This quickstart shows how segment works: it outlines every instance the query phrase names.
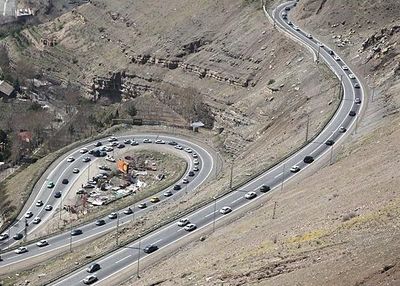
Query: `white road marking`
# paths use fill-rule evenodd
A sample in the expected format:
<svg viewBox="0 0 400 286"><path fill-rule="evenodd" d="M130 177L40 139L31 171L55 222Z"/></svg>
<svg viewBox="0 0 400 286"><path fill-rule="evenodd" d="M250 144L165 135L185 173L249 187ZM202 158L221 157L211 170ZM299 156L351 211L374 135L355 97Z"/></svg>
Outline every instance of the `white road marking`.
<svg viewBox="0 0 400 286"><path fill-rule="evenodd" d="M158 243L162 241L162 239L160 239L156 241L150 244L155 245Z"/></svg>
<svg viewBox="0 0 400 286"><path fill-rule="evenodd" d="M115 262L115 264L117 264L125 260L131 256L129 255Z"/></svg>
<svg viewBox="0 0 400 286"><path fill-rule="evenodd" d="M235 200L230 204L233 204L242 199L244 197L239 197L239 198Z"/></svg>
<svg viewBox="0 0 400 286"><path fill-rule="evenodd" d="M3 16L6 16L6 7L8 0L5 0L3 10Z"/></svg>
<svg viewBox="0 0 400 286"><path fill-rule="evenodd" d="M206 218L214 214L214 212L211 213L206 215L205 218Z"/></svg>
<svg viewBox="0 0 400 286"><path fill-rule="evenodd" d="M275 179L281 176L282 176L283 173L281 173L279 174L274 177Z"/></svg>

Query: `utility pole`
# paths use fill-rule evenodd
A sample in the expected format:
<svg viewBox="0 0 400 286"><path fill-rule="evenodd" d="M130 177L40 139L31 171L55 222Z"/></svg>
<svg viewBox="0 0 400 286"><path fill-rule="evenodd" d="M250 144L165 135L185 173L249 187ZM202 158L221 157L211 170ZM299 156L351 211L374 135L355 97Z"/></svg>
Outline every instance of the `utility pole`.
<svg viewBox="0 0 400 286"><path fill-rule="evenodd" d="M27 239L27 229L29 224L28 223L27 218L25 218L24 233L24 240L26 243Z"/></svg>
<svg viewBox="0 0 400 286"><path fill-rule="evenodd" d="M90 179L90 168L91 162L89 162L88 169L88 174L87 172L88 176L88 182Z"/></svg>
<svg viewBox="0 0 400 286"><path fill-rule="evenodd" d="M334 164L333 163L333 146L331 146L330 155L330 165Z"/></svg>
<svg viewBox="0 0 400 286"><path fill-rule="evenodd" d="M282 176L281 189L281 193L283 191L283 187L285 178L285 167L286 163L284 163L283 166Z"/></svg>
<svg viewBox="0 0 400 286"><path fill-rule="evenodd" d="M141 246L141 237L139 236L138 254L137 267L137 278L140 279L139 271L140 267L140 262Z"/></svg>
<svg viewBox="0 0 400 286"><path fill-rule="evenodd" d="M232 190L233 173L233 171L234 161L232 160L231 168L230 173L230 182L229 187L230 185L230 190Z"/></svg>
<svg viewBox="0 0 400 286"><path fill-rule="evenodd" d="M118 247L119 243L119 214L117 211L117 220L116 235L116 244Z"/></svg>
<svg viewBox="0 0 400 286"><path fill-rule="evenodd" d="M213 234L215 230L215 226L216 212L216 206L217 198L215 195L214 200L214 205L213 220Z"/></svg>
<svg viewBox="0 0 400 286"><path fill-rule="evenodd" d="M272 219L275 219L276 210L277 204L276 200L274 203L274 205Z"/></svg>
<svg viewBox="0 0 400 286"><path fill-rule="evenodd" d="M62 217L63 203L63 195L61 192L61 199L59 211L59 226L61 222L62 221Z"/></svg>
<svg viewBox="0 0 400 286"><path fill-rule="evenodd" d="M135 211L135 204L134 202L133 208L132 212L133 210L132 217L132 223L134 221Z"/></svg>
<svg viewBox="0 0 400 286"><path fill-rule="evenodd" d="M372 96L371 101L374 102L375 88L374 86L372 89Z"/></svg>
<svg viewBox="0 0 400 286"><path fill-rule="evenodd" d="M307 117L306 132L306 136L305 140L306 144L308 142L309 130L310 115L308 114L307 113Z"/></svg>
<svg viewBox="0 0 400 286"><path fill-rule="evenodd" d="M319 63L320 53L320 48L322 48L318 45L317 57L316 62Z"/></svg>
<svg viewBox="0 0 400 286"><path fill-rule="evenodd" d="M72 252L72 222L70 225L70 243L69 244L70 252Z"/></svg>

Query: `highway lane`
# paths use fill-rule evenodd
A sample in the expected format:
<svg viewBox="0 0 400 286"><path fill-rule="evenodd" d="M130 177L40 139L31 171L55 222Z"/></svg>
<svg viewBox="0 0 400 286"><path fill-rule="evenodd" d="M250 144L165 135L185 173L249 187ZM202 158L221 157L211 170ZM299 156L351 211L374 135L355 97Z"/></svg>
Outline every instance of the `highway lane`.
<svg viewBox="0 0 400 286"><path fill-rule="evenodd" d="M269 193L263 193L258 190L265 184L272 188L270 192L278 190L282 183L289 181L297 174L289 170L294 165L299 165L301 174L310 165L303 162L305 156L312 155L316 162L311 164L317 164L342 141L352 130L364 105L364 92L362 84L357 77L353 79L349 77L351 70L345 71L342 67L346 63L341 59L335 60L330 52L330 48L325 45L320 47L316 38L309 39L304 31L296 31L293 26L288 24L288 20L281 17L286 7L293 9L294 1L281 4L274 11L273 15L277 24L319 53L319 59L324 61L341 81L343 92L343 99L335 115L320 134L309 144L293 155L257 178L248 183L238 190L233 192L194 212L187 216L189 220L197 225L197 230L206 227L214 222L232 214L222 215L219 210L225 206L232 207L232 213L264 196L268 196ZM137 262L139 251L141 251L141 260L149 256L143 252L143 248L147 245L154 243L160 248L166 247L191 234L178 226L176 221L141 239L139 249L139 242L137 241L102 258L98 262L103 268L95 274L101 283L106 281L128 267L134 271ZM82 279L86 276L85 266L71 274L57 281L54 285L82 285ZM255 190L258 197L251 200L244 198L246 192ZM334 144L330 146L326 144L327 140L333 140ZM361 104L355 104L355 98L361 99ZM350 111L355 111L357 116L349 116ZM339 131L342 126L348 130L344 133ZM353 88L356 82L360 83L360 88Z"/></svg>
<svg viewBox="0 0 400 286"><path fill-rule="evenodd" d="M119 223L120 226L127 223L135 217L136 219L160 204L164 200L175 199L183 195L187 192L194 190L205 182L214 171L215 167L214 160L209 151L198 145L185 139L164 135L161 136L152 134L152 135L144 134L135 136L136 140L141 142L145 138L149 138L154 142L156 138L166 141L174 141L184 147L188 147L192 149L192 153L188 153L183 150L179 151L167 144L159 145L166 149L171 148L171 150L180 152L191 160L188 160L189 166L183 177L188 177L190 181L188 184L179 183L182 188L180 191L173 190L173 186L168 187L157 194L160 198L160 203L154 204L150 203L148 198L129 207L135 212L131 215L124 215L121 209ZM63 249L67 249L71 241L70 232L66 231L62 233L54 236L47 239L50 245L49 247L41 248L36 247L34 244L28 245L29 252L22 255L17 255L13 252L9 252L2 254L3 261L0 264L0 268L8 266L24 261L28 260L33 257L42 256L51 252L55 253ZM84 225L79 228L83 231L82 237L73 238L72 245L76 245L81 243L86 242L115 229L117 220L112 220L107 217L102 218L106 221L106 225L99 227L92 222ZM60 168L61 170L55 173L59 174L65 172L72 175L72 169L78 166L82 169L86 167L81 161L76 159L73 163L66 162L66 158L72 155L76 158L80 155L79 150L83 147L79 147L67 154L58 164L56 169ZM187 173L193 169L193 153L198 155L198 163L199 171L195 172L195 176L189 177ZM149 206L144 209L139 209L138 204L145 201ZM163 193L169 189L174 195L170 197L163 196ZM120 140L128 139L132 139L132 136L119 137ZM153 147L157 144L141 144L142 145ZM44 192L39 192L37 199L41 198ZM8 246L7 241L3 243L3 248ZM84 145L89 148L93 143ZM98 159L92 156L93 161ZM15 243L11 238L10 243ZM59 203L59 199L53 203ZM44 218L42 223L46 222Z"/></svg>
<svg viewBox="0 0 400 286"><path fill-rule="evenodd" d="M308 155L313 155L316 160L322 157L344 138L344 134L339 132L339 127L345 127L350 130L358 116L351 117L347 114L352 110L359 112L364 102L362 85L360 89L353 88L353 84L358 80L349 78L350 71L344 71L341 66L345 64L341 59L337 61L333 59L332 55L329 53L330 49L325 46L319 47L315 39L309 39L303 31L296 31L290 26L286 20L280 17L276 17L277 24L280 25L289 32L303 41L313 48L319 50L320 59L326 61L338 77L342 79L342 83L344 94L343 100L336 114L320 135L315 140L300 151L264 174L242 187L239 191L233 192L209 205L191 214L188 218L193 222L197 224L198 228L202 228L212 223L214 219L220 219L225 216L219 213L219 209L223 206L229 205L235 211L252 202L242 197L247 191L256 190L262 185L268 185L274 190L295 175L289 171L291 166L298 165L302 170L306 169L308 165L303 162L303 158ZM126 253L133 248L138 247L138 241L128 246L128 248L120 250L102 259L111 259L114 263L106 263L101 271L97 274L99 278L104 279L124 268L129 266L135 258L132 252ZM190 234L176 226L176 222L157 231L142 239L142 245L144 245L156 242L160 248L168 245ZM76 285L81 283L81 280L86 274L83 268L72 275L66 277L60 281L60 285L69 284ZM275 10L274 15L276 16L281 14L287 4L283 4ZM329 139L337 142L332 146L328 146L324 143ZM85 230L86 235L95 235L100 232ZM356 105L354 102L355 97L361 98L361 105ZM65 236L59 246L66 246ZM257 191L259 197L267 195ZM56 240L53 245L58 245ZM132 260L127 258L131 256ZM103 260L99 261L103 264Z"/></svg>

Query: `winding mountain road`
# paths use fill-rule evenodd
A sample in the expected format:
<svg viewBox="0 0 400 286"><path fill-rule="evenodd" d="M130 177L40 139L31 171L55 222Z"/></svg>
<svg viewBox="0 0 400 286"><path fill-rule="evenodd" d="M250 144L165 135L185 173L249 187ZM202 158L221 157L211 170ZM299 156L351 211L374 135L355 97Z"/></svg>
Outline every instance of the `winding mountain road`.
<svg viewBox="0 0 400 286"><path fill-rule="evenodd" d="M116 278L121 271L129 269L131 273L135 273L137 263L151 255L143 252L143 248L148 245L155 244L160 249L165 249L170 245L185 238L217 221L234 215L240 209L252 203L274 191L278 191L280 186L308 168L310 164L303 161L306 156L311 156L314 161L312 165L322 166L323 159L327 159L339 143L344 140L353 129L364 106L364 89L362 84L342 59L331 49L306 32L295 26L290 20L290 11L295 8L297 1L292 1L279 5L273 12L272 17L277 27L292 38L306 46L316 54L319 61L323 61L332 71L341 82L343 93L342 101L335 114L318 136L296 153L240 188L185 216L198 227L190 233L177 225L178 220L164 226L134 242L103 257L97 261L102 267L96 274L98 281L94 284L103 285ZM44 251L56 253L68 247L71 237L68 231L52 237L48 239L50 245L40 250L34 245L28 245L29 252L19 255L10 252L2 253L3 260L0 264L0 273L6 268L41 255ZM181 138L170 136L160 136L159 139L172 140L195 150L199 155L201 168L199 173L191 183L191 188L196 188L202 184L210 177L215 167L215 157L206 150L192 142L187 141L183 142ZM91 223L81 227L83 234L73 239L73 245L89 241L98 236L108 232L115 228L116 223L104 218L107 222L105 226L99 227ZM88 274L85 266L59 279L53 285L82 285L82 281ZM70 154L65 155L59 168L51 173L49 178L56 181L56 187L64 174L70 174L74 165L68 166L64 165L66 158L72 155L78 159L74 162L81 162L78 147ZM49 197L45 186L43 186L36 199L48 200L47 203L57 204L58 202ZM245 198L245 194L251 191L256 191L256 196L251 199ZM226 214L221 214L220 209L226 206L233 210ZM260 188L265 185L270 187L270 192L261 192ZM139 138L147 137L154 140L157 135L149 134ZM298 170L291 170L292 166L297 166ZM187 158L189 165L193 163L190 158ZM79 164L79 168L85 168L85 165ZM41 214L46 218L46 214L41 210ZM34 232L34 226L28 230Z"/></svg>

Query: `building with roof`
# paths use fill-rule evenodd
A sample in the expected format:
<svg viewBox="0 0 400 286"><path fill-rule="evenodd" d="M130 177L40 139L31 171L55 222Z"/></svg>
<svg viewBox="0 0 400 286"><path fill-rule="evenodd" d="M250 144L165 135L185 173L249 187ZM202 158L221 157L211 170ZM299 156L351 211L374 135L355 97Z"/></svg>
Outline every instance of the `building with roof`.
<svg viewBox="0 0 400 286"><path fill-rule="evenodd" d="M9 98L15 95L15 90L13 86L5 81L0 81L0 98Z"/></svg>

